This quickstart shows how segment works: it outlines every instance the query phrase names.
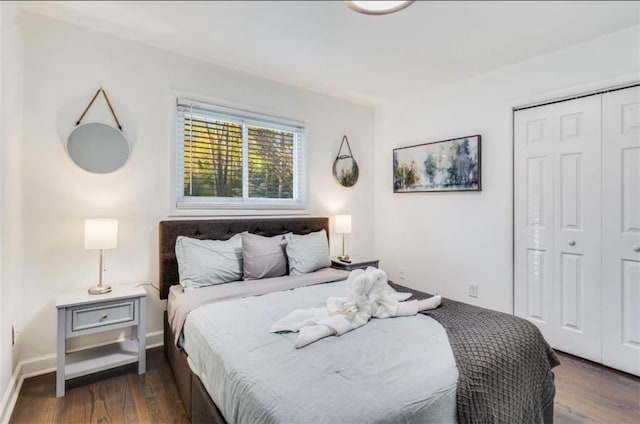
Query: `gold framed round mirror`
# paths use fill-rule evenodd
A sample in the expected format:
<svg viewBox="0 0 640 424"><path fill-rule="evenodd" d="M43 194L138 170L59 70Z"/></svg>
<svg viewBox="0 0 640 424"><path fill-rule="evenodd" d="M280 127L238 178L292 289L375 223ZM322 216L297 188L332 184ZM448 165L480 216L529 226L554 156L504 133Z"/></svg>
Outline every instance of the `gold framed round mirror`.
<svg viewBox="0 0 640 424"><path fill-rule="evenodd" d="M348 138L344 135L337 155L333 163L332 173L337 183L344 187L352 187L357 183L359 176L359 167L353 155ZM346 143L347 154L343 154L343 149Z"/></svg>
<svg viewBox="0 0 640 424"><path fill-rule="evenodd" d="M339 156L334 160L333 167L333 175L338 184L344 187L351 187L357 183L359 176L359 168L355 159L350 156Z"/></svg>

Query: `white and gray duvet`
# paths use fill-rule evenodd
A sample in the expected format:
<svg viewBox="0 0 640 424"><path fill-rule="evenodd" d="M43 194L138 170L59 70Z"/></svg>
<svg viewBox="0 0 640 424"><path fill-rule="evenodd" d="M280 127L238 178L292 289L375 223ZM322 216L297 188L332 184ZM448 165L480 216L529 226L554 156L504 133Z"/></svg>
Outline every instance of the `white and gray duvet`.
<svg viewBox="0 0 640 424"><path fill-rule="evenodd" d="M422 315L381 320L374 319L366 325L339 337L326 338L302 349L294 349L295 334L269 334L271 325L292 310L323 305L328 297L343 295L346 281L340 281L205 305L191 311L185 319L183 347L188 354L190 367L198 375L228 423L374 423L389 422L444 423L456 421L456 388L458 373L446 333L442 326L432 318Z"/></svg>

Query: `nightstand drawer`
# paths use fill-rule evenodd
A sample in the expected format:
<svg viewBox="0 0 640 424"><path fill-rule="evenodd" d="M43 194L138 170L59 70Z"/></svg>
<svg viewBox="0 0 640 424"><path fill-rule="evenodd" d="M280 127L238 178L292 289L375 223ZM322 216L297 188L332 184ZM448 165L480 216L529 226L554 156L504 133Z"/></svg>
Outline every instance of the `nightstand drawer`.
<svg viewBox="0 0 640 424"><path fill-rule="evenodd" d="M108 326L135 321L135 300L126 300L114 303L73 308L68 309L70 317L70 333L77 332L98 327Z"/></svg>

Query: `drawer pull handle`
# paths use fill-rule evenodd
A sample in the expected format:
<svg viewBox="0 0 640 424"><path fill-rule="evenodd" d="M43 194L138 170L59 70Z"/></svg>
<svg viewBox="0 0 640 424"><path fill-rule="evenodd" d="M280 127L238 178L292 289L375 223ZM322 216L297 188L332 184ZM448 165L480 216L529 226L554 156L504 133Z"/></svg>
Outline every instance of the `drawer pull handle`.
<svg viewBox="0 0 640 424"><path fill-rule="evenodd" d="M640 252L640 245L636 245L632 246L633 251L636 252Z"/></svg>
<svg viewBox="0 0 640 424"><path fill-rule="evenodd" d="M101 320L103 320L107 319L108 315L108 313L107 315L106 313L102 315Z"/></svg>
<svg viewBox="0 0 640 424"><path fill-rule="evenodd" d="M569 242L568 240L568 245L571 246L575 246L576 242L574 240L570 240Z"/></svg>

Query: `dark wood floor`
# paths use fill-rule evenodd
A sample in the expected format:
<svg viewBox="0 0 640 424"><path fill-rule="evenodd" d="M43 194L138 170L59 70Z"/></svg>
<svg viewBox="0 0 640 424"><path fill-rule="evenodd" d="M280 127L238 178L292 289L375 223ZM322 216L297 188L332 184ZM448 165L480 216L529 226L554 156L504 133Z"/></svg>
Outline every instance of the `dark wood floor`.
<svg viewBox="0 0 640 424"><path fill-rule="evenodd" d="M570 355L559 353L561 363L559 367L554 368L556 389L555 408L555 423L605 423L609 424L620 423L640 423L640 378L604 367Z"/></svg>
<svg viewBox="0 0 640 424"><path fill-rule="evenodd" d="M55 373L26 379L9 423L189 423L162 348L148 350L147 361L147 374L139 376L135 365L68 382L66 396L62 398L55 398ZM640 423L640 379L564 354L559 353L562 365L554 369L556 381L555 423Z"/></svg>
<svg viewBox="0 0 640 424"><path fill-rule="evenodd" d="M181 400L163 348L156 348L147 351L147 373L138 376L136 364L68 381L65 397L55 398L55 373L25 379L11 418L10 423L147 423L190 423Z"/></svg>

